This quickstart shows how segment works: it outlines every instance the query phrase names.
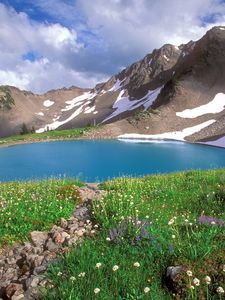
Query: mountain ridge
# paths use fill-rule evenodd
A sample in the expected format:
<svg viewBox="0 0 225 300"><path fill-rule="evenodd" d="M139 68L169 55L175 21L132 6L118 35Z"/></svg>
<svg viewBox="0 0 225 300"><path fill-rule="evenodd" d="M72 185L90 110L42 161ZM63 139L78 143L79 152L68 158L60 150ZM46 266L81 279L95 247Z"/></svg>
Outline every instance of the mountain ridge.
<svg viewBox="0 0 225 300"><path fill-rule="evenodd" d="M18 134L22 123L26 123L28 127L34 127L37 132L42 132L46 130L65 129L80 127L92 124L105 124L112 123L121 128L121 133L142 133L151 135L179 131L205 123L210 120L216 120L206 127L184 138L191 141L210 139L214 136L225 135L225 115L224 106L215 112L205 113L205 105L209 105L219 93L225 94L225 27L220 26L211 28L200 40L177 46L166 44L148 54L142 59L132 64L117 74L113 75L107 82L99 83L93 88L84 89L75 86L49 91L40 95L10 87L11 93L15 103L11 110L7 111L0 110L0 136ZM128 122L127 117L131 118L137 111L151 109L158 109L158 114L151 115L143 120L139 120L135 126ZM194 118L180 113L188 109L193 111L198 107L202 108L202 113ZM222 103L224 99L221 95Z"/></svg>

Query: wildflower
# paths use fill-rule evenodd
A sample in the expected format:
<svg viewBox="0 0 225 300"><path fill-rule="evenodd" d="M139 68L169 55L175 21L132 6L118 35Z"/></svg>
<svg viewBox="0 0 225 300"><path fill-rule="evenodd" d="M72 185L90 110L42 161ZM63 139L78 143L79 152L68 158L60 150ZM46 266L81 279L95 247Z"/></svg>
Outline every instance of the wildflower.
<svg viewBox="0 0 225 300"><path fill-rule="evenodd" d="M70 279L73 283L76 279L74 276L71 276Z"/></svg>
<svg viewBox="0 0 225 300"><path fill-rule="evenodd" d="M207 283L205 284L210 284L211 282L211 278L209 276L205 276L204 281Z"/></svg>
<svg viewBox="0 0 225 300"><path fill-rule="evenodd" d="M118 270L119 268L119 266L118 265L114 265L112 269L114 272Z"/></svg>
<svg viewBox="0 0 225 300"><path fill-rule="evenodd" d="M95 223L94 228L96 228L97 230L98 226L97 223L96 225Z"/></svg>
<svg viewBox="0 0 225 300"><path fill-rule="evenodd" d="M194 288L194 286L190 285L189 288L193 290Z"/></svg>
<svg viewBox="0 0 225 300"><path fill-rule="evenodd" d="M106 241L110 241L112 240L108 237L107 236Z"/></svg>
<svg viewBox="0 0 225 300"><path fill-rule="evenodd" d="M190 277L194 276L193 275L191 270L187 270L186 274Z"/></svg>
<svg viewBox="0 0 225 300"><path fill-rule="evenodd" d="M215 225L216 224L215 221L211 221L211 225Z"/></svg>
<svg viewBox="0 0 225 300"><path fill-rule="evenodd" d="M134 265L135 268L139 268L140 266L139 262L135 262Z"/></svg>
<svg viewBox="0 0 225 300"><path fill-rule="evenodd" d="M85 272L81 272L78 276L79 277L85 277L86 272L85 274Z"/></svg>
<svg viewBox="0 0 225 300"><path fill-rule="evenodd" d="M223 288L219 286L216 291L217 291L218 294L223 294L224 293L224 289Z"/></svg>
<svg viewBox="0 0 225 300"><path fill-rule="evenodd" d="M149 292L150 290L150 288L149 287L145 287L144 290L144 292L145 294Z"/></svg>
<svg viewBox="0 0 225 300"><path fill-rule="evenodd" d="M194 224L190 222L189 225L192 226Z"/></svg>
<svg viewBox="0 0 225 300"><path fill-rule="evenodd" d="M223 269L222 269L224 273L225 271L225 265L223 265Z"/></svg>
<svg viewBox="0 0 225 300"><path fill-rule="evenodd" d="M62 272L58 272L57 275L57 276L61 276L62 274Z"/></svg>
<svg viewBox="0 0 225 300"><path fill-rule="evenodd" d="M187 223L190 221L187 219L184 220L186 224Z"/></svg>
<svg viewBox="0 0 225 300"><path fill-rule="evenodd" d="M94 291L95 294L97 294L101 291L100 290L99 288L95 288Z"/></svg>
<svg viewBox="0 0 225 300"><path fill-rule="evenodd" d="M177 237L174 235L172 235L172 239L175 239Z"/></svg>
<svg viewBox="0 0 225 300"><path fill-rule="evenodd" d="M174 219L171 219L168 223L169 226L173 224L174 223Z"/></svg>
<svg viewBox="0 0 225 300"><path fill-rule="evenodd" d="M96 268L99 269L102 265L100 262L98 263L96 263Z"/></svg>
<svg viewBox="0 0 225 300"><path fill-rule="evenodd" d="M95 230L91 230L91 234L95 234Z"/></svg>
<svg viewBox="0 0 225 300"><path fill-rule="evenodd" d="M200 280L198 278L194 278L193 280L193 284L196 286L199 286L200 284Z"/></svg>

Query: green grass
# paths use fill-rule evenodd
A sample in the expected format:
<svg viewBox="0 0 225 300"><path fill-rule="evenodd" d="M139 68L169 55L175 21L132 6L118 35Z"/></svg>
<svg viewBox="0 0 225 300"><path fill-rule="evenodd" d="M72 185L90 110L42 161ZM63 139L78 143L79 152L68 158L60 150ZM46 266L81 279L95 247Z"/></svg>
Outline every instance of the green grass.
<svg viewBox="0 0 225 300"><path fill-rule="evenodd" d="M70 217L75 206L80 199L76 187L82 184L76 180L46 180L48 181L32 182L22 182L0 183L0 247L13 243L19 240L26 240L28 237L30 232L34 230L48 230L62 217L66 218Z"/></svg>
<svg viewBox="0 0 225 300"><path fill-rule="evenodd" d="M5 86L0 86L0 109L3 109L10 110L15 103L10 91L9 87Z"/></svg>
<svg viewBox="0 0 225 300"><path fill-rule="evenodd" d="M177 282L175 293L179 294L181 299L223 299L223 295L218 294L216 290L219 286L225 289L225 259L224 254L225 244L224 227L211 224L198 224L198 216L205 215L225 221L225 169L208 171L193 171L182 173L133 179L129 178L122 178L107 182L101 186L109 191L103 200L93 202L93 222L101 229L95 238L85 240L82 244L63 256L59 263L51 266L49 274L51 285L44 293L44 299L76 300L91 299L109 300L114 299L166 299L173 299L173 297L161 282L167 266L175 265L183 265L194 274L190 278L184 271ZM207 285L204 280L206 275L211 277L211 284ZM200 280L200 286L195 286L193 282L194 277ZM115 264L119 267L117 271L112 271ZM96 268L96 263L101 263L100 268ZM100 289L99 293L94 292L96 288ZM135 262L139 263L139 267L134 266ZM85 276L78 275L84 272Z"/></svg>
<svg viewBox="0 0 225 300"><path fill-rule="evenodd" d="M82 136L89 131L94 129L96 127L90 127L74 129L64 130L59 130L49 131L42 133L33 133L20 135L12 136L4 138L0 138L0 145L4 145L11 144L27 142L34 142L46 140L53 140L78 138Z"/></svg>

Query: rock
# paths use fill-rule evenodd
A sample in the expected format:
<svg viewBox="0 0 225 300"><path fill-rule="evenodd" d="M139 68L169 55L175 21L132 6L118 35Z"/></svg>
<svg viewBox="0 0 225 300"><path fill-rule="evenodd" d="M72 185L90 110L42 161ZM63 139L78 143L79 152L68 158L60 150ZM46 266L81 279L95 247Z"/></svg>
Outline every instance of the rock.
<svg viewBox="0 0 225 300"><path fill-rule="evenodd" d="M76 223L69 225L68 228L70 234L72 234L77 230L79 226L78 223Z"/></svg>
<svg viewBox="0 0 225 300"><path fill-rule="evenodd" d="M170 291L174 293L178 292L177 291L177 284L179 280L179 276L183 271L184 273L185 267L181 265L182 266L170 266L166 269L166 273L163 279L164 283L164 284L168 289Z"/></svg>
<svg viewBox="0 0 225 300"><path fill-rule="evenodd" d="M25 300L24 294L22 294L16 295L16 294L12 296L11 300Z"/></svg>
<svg viewBox="0 0 225 300"><path fill-rule="evenodd" d="M76 208L73 213L73 216L79 220L83 220L90 219L90 215L89 211L87 207L83 206L83 207Z"/></svg>
<svg viewBox="0 0 225 300"><path fill-rule="evenodd" d="M67 228L68 224L68 222L63 218L61 218L60 222L60 226L65 229Z"/></svg>
<svg viewBox="0 0 225 300"><path fill-rule="evenodd" d="M37 247L42 247L45 243L48 237L48 234L45 232L38 231L34 231L30 233L30 236L33 244Z"/></svg>
<svg viewBox="0 0 225 300"><path fill-rule="evenodd" d="M23 286L24 285L15 283L11 283L6 287L5 292L6 295L10 300L14 294L22 294L24 292L23 287Z"/></svg>
<svg viewBox="0 0 225 300"><path fill-rule="evenodd" d="M72 238L67 241L68 246L70 246L76 244L77 244L78 240L78 237L76 236Z"/></svg>
<svg viewBox="0 0 225 300"><path fill-rule="evenodd" d="M76 234L77 234L78 237L82 237L84 235L85 231L85 230L86 229L82 228L78 230Z"/></svg>
<svg viewBox="0 0 225 300"><path fill-rule="evenodd" d="M55 244L51 238L49 238L45 246L47 250L52 251L56 251L59 247L59 245Z"/></svg>
<svg viewBox="0 0 225 300"><path fill-rule="evenodd" d="M26 285L27 289L29 288L33 288L37 287L38 283L44 278L40 276L31 275L31 277L26 280Z"/></svg>
<svg viewBox="0 0 225 300"><path fill-rule="evenodd" d="M45 265L39 265L41 266L37 266L33 271L33 274L36 275L38 275L46 271L47 270L47 266Z"/></svg>

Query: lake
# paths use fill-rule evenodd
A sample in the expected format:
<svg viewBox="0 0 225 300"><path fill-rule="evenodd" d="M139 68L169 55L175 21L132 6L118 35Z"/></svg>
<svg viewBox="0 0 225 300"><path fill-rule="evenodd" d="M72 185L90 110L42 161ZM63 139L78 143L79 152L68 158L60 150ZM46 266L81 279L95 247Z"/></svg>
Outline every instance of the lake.
<svg viewBox="0 0 225 300"><path fill-rule="evenodd" d="M114 140L78 140L74 141L67 141L45 142L30 144L18 145L2 148L0 148L0 181L6 181L36 179L54 177L78 177L82 180L88 182L95 182L126 175L133 176L161 173L166 173L184 170L197 169L204 169L225 167L225 149L201 145L178 142L161 142L149 143L129 142Z"/></svg>

